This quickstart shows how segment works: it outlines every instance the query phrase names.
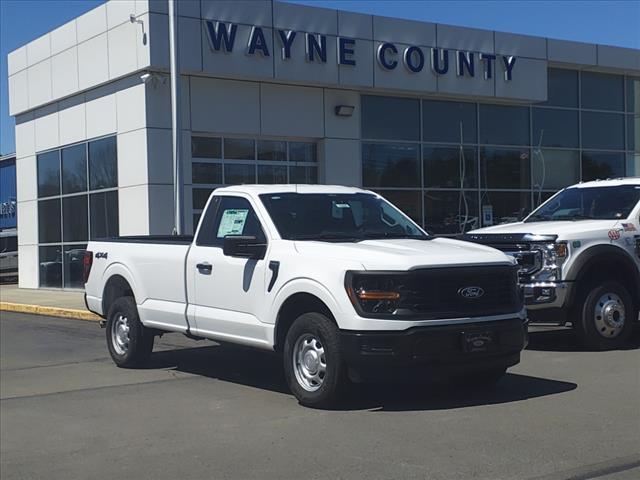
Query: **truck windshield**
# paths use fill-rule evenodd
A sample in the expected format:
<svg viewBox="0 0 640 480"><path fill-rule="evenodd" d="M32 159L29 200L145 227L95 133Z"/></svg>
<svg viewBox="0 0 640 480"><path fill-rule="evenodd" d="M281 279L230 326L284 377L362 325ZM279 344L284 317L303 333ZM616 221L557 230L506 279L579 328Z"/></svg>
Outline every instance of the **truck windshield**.
<svg viewBox="0 0 640 480"><path fill-rule="evenodd" d="M319 194L280 193L259 195L274 222L282 238L290 240L357 241L372 239L407 238L425 240L430 238L410 220L385 200L377 196L363 193L347 194Z"/></svg>
<svg viewBox="0 0 640 480"><path fill-rule="evenodd" d="M640 185L625 185L621 186L582 188L569 188L561 192L533 212L524 222L596 219L607 220L622 219L627 218L634 207L640 200Z"/></svg>

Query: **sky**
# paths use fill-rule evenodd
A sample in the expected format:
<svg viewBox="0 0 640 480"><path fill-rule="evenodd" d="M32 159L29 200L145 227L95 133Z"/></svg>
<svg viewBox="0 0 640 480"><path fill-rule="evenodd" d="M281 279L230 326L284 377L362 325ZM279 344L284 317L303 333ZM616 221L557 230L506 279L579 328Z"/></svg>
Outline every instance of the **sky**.
<svg viewBox="0 0 640 480"><path fill-rule="evenodd" d="M474 0L433 0L288 0L295 3L387 16L404 18L555 38L636 48L640 49L640 0ZM8 113L7 54L19 47L67 22L104 2L103 0L0 0L0 154L15 152L14 120Z"/></svg>

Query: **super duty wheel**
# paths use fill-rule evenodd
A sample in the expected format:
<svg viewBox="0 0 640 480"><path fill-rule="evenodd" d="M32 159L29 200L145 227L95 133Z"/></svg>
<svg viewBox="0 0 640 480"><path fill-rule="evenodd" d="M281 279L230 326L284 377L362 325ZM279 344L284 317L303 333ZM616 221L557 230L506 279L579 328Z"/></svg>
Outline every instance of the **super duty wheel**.
<svg viewBox="0 0 640 480"><path fill-rule="evenodd" d="M292 392L301 404L310 407L323 408L330 407L336 403L347 382L346 368L339 347L339 335L337 326L325 316L319 313L304 313L296 319L287 333L284 346L284 366L286 378Z"/></svg>
<svg viewBox="0 0 640 480"><path fill-rule="evenodd" d="M114 362L118 367L127 368L133 368L143 365L148 359L153 348L154 336L148 329L144 327L139 318L135 302L132 297L121 297L114 302L109 310L106 328L106 336L109 353Z"/></svg>
<svg viewBox="0 0 640 480"><path fill-rule="evenodd" d="M583 301L578 305L574 323L574 328L579 339L588 347L599 349L611 349L623 346L628 339L632 331L633 323L638 314L628 290L620 283L615 281L607 281L606 283L588 288L579 299Z"/></svg>

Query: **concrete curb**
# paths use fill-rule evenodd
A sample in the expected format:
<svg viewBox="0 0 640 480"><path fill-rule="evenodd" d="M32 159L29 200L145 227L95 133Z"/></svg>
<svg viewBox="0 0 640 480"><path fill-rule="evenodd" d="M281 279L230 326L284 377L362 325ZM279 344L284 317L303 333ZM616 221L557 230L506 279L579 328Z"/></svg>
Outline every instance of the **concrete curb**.
<svg viewBox="0 0 640 480"><path fill-rule="evenodd" d="M101 321L100 317L86 310L81 310L48 306L4 302L0 302L0 311L7 311L32 314L43 315L89 321Z"/></svg>

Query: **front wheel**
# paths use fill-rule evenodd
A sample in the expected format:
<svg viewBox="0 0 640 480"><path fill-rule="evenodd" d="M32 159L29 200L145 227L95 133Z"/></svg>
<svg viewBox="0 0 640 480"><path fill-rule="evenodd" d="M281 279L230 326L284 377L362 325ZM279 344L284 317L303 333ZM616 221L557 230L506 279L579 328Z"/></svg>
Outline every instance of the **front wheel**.
<svg viewBox="0 0 640 480"><path fill-rule="evenodd" d="M637 315L631 296L623 285L614 281L610 281L599 286L595 286L587 290L574 323L574 328L577 335L584 345L588 347L602 350L619 348L626 343L632 331L633 322Z"/></svg>
<svg viewBox="0 0 640 480"><path fill-rule="evenodd" d="M114 362L118 367L127 368L133 368L141 366L148 360L153 348L154 336L140 321L134 299L130 297L123 297L116 300L109 310L106 328L106 337L109 352Z"/></svg>
<svg viewBox="0 0 640 480"><path fill-rule="evenodd" d="M346 370L340 349L339 331L336 325L325 316L319 313L305 313L296 319L287 334L284 346L284 368L287 381L292 392L302 405L318 408L325 408L333 406L338 400L347 382Z"/></svg>

